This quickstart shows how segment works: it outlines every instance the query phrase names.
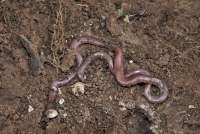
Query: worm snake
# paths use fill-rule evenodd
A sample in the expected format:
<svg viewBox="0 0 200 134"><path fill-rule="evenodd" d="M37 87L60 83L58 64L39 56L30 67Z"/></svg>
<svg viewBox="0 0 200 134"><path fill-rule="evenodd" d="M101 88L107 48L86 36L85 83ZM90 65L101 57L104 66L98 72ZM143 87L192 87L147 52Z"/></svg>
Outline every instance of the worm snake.
<svg viewBox="0 0 200 134"><path fill-rule="evenodd" d="M86 59L77 71L77 75L79 80L83 82L84 82L84 78L83 78L86 67L93 61L98 58L104 59L107 63L111 71L116 78L117 81L123 86L129 86L127 87L140 83L147 83L145 86L145 90L144 95L148 101L152 102L153 103L160 103L167 99L168 90L166 86L158 79L152 76L149 75L151 74L147 71L143 69L138 69L133 71L129 73L124 76L122 69L122 53L120 48L116 47L116 52L117 50L116 56L114 62L115 67L113 66L113 62L111 57L107 54L103 52L98 52L91 55L86 58ZM155 85L156 86L160 89L160 96L155 96L151 95L150 88L151 90L151 84Z"/></svg>
<svg viewBox="0 0 200 134"><path fill-rule="evenodd" d="M61 81L57 80L53 81L50 85L49 96L49 101L52 102L55 100L57 91L58 91L58 88L66 85L75 77L77 73L76 74L76 69L82 64L83 60L82 56L81 55L77 49L78 47L79 46L83 44L89 44L94 45L98 47L107 47L103 42L96 39L92 38L88 36L83 36L78 38L74 40L73 40L70 46L70 47L72 50L75 56L77 63L76 68L67 78Z"/></svg>
<svg viewBox="0 0 200 134"><path fill-rule="evenodd" d="M162 81L152 76L151 76L147 73L140 75L131 75L130 73L129 77L125 77L123 73L122 64L122 50L118 47L114 46L116 53L116 54L114 62L114 67L116 74L115 72L115 77L118 82L119 83L123 86L129 86L127 87L140 83L149 83L146 85L144 94L147 100L148 100L153 103L160 103L166 100L168 93L168 89L164 83L162 83ZM154 85L160 89L160 96L155 96L151 95L150 91L150 87L151 87L149 84L153 84Z"/></svg>
<svg viewBox="0 0 200 134"><path fill-rule="evenodd" d="M118 83L123 86L128 87L132 86L139 83L146 83L145 88L144 95L148 101L152 102L153 103L160 103L166 100L168 94L168 90L166 86L161 80L156 78L156 77L151 76L149 72L143 69L138 69L131 72L125 75L123 74L122 61L122 50L117 46L113 44L111 44L111 49L112 47L115 51L116 55L115 56L114 63L111 57L107 54L103 52L97 52L87 57L85 61L83 63L83 59L81 55L77 49L78 46L84 44L90 44L94 45L98 47L110 48L110 46L107 46L102 42L96 39L94 39L90 37L83 36L76 39L72 42L70 47L72 50L76 58L77 64L76 69L69 75L67 79L60 81L57 80L52 82L50 86L49 97L49 101L52 102L54 101L56 96L57 88L63 86L67 84L77 75L77 76L79 80L84 82L84 78L83 77L86 67L93 61L99 58L100 58L104 59L107 63L112 73L115 77ZM151 85L154 85L159 88L160 92L160 96L155 96L151 94Z"/></svg>

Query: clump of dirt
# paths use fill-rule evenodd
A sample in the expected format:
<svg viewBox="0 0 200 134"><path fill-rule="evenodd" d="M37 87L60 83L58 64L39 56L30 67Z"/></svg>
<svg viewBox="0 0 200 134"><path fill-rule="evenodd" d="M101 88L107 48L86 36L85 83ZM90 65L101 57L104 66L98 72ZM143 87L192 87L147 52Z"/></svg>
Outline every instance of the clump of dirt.
<svg viewBox="0 0 200 134"><path fill-rule="evenodd" d="M199 1L190 1L182 0L178 1L146 0L139 1L125 0L112 0L108 1L96 0L56 0L32 0L34 1L16 0L10 1L2 0L0 7L0 122L0 133L58 133L121 134L149 134L153 133L158 134L168 133L173 134L195 134L200 133L199 111L200 101L200 44ZM80 96L75 96L72 92L73 85L79 81L76 78L66 86L62 87L56 100L53 104L48 102L48 96L49 84L54 80L66 78L69 73L73 70L76 63L74 55L69 47L72 40L82 35L91 36L107 42L105 44L114 43L122 48L123 54L123 66L125 74L135 69L142 68L147 70L154 76L162 80L167 86L169 90L169 94L167 100L160 104L153 104L149 102L144 98L143 93L144 85L141 84L126 88L119 85L103 60L98 59L91 63L88 67L85 73L85 93ZM24 35L35 47L34 54L41 58L42 54L41 70L36 75L32 74L35 70L31 56L20 39L20 35ZM78 48L84 58L93 53L99 51L103 51L114 57L113 51L97 48L91 45L84 45ZM53 109L59 113L55 118L49 119L45 114L48 109Z"/></svg>

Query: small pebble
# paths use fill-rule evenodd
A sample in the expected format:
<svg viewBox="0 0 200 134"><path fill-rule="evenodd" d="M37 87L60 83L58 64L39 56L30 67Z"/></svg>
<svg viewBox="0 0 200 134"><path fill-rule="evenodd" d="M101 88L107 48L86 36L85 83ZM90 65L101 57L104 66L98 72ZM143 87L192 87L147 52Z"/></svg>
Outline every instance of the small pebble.
<svg viewBox="0 0 200 134"><path fill-rule="evenodd" d="M129 62L130 64L133 63L133 60L130 60Z"/></svg>
<svg viewBox="0 0 200 134"><path fill-rule="evenodd" d="M64 99L60 99L59 102L60 106L61 105L66 101Z"/></svg>
<svg viewBox="0 0 200 134"><path fill-rule="evenodd" d="M28 107L28 112L31 112L35 109L30 105L28 105L29 109Z"/></svg>
<svg viewBox="0 0 200 134"><path fill-rule="evenodd" d="M61 88L58 88L58 94L61 95L62 93L63 92L59 89Z"/></svg>
<svg viewBox="0 0 200 134"><path fill-rule="evenodd" d="M56 110L52 109L49 109L45 112L47 117L49 118L53 118L57 117L58 113Z"/></svg>
<svg viewBox="0 0 200 134"><path fill-rule="evenodd" d="M189 109L194 109L194 105L189 105Z"/></svg>
<svg viewBox="0 0 200 134"><path fill-rule="evenodd" d="M105 15L104 15L102 15L102 19L104 19L105 21L106 17Z"/></svg>
<svg viewBox="0 0 200 134"><path fill-rule="evenodd" d="M63 116L65 119L67 117L67 113L64 113Z"/></svg>

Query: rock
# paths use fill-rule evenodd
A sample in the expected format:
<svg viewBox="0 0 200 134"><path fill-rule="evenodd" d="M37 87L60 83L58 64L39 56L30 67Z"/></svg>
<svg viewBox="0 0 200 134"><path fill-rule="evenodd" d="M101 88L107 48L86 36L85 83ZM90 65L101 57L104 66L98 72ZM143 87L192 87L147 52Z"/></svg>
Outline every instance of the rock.
<svg viewBox="0 0 200 134"><path fill-rule="evenodd" d="M52 109L49 109L45 112L47 117L49 118L53 118L57 117L58 113L56 110Z"/></svg>

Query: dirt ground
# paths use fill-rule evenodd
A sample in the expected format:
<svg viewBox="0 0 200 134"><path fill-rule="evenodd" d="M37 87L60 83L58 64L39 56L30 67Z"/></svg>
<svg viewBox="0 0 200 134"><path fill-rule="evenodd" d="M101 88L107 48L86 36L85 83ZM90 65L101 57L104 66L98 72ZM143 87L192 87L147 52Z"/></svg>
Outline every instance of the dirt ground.
<svg viewBox="0 0 200 134"><path fill-rule="evenodd" d="M169 0L167 1L159 0L61 0L57 1L53 0L1 0L0 7L0 134L7 134L109 134L200 134L200 13L200 0ZM140 68L146 69L154 76L162 80L167 86L169 90L169 94L167 100L159 104L154 104L147 101L144 97L144 84L135 85L129 88L120 86L110 71L105 61L99 60L92 62L85 72L85 91L84 95L77 97L72 93L72 87L75 83L79 82L77 78L73 79L68 85L61 87L61 91L54 103L48 103L48 97L49 85L54 80L63 80L73 69L76 64L74 56L69 47L72 40L84 35L94 37L106 42L107 45L111 42L120 46L123 51L123 67L125 73ZM20 39L20 35L26 36L32 43L40 59L40 65L37 69L33 65L33 60L30 53L24 46ZM79 49L84 58L93 53L99 51L104 51L114 58L115 52L99 48L89 45L83 45ZM52 108L58 112L58 116L52 119L47 118L47 111Z"/></svg>

